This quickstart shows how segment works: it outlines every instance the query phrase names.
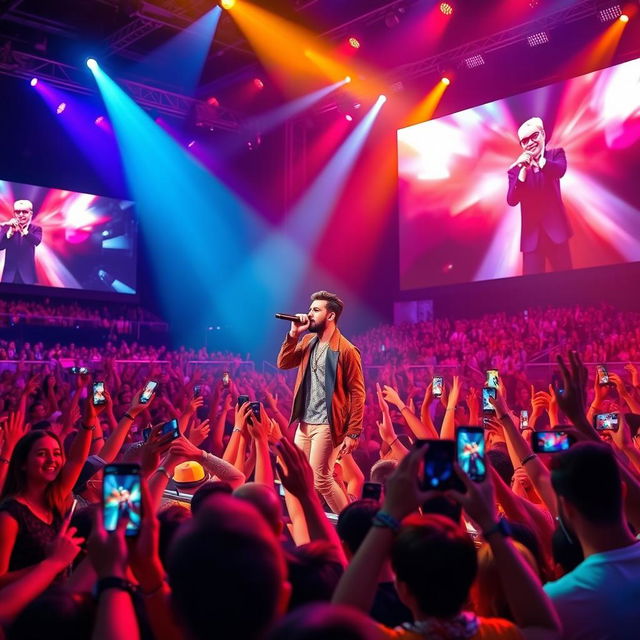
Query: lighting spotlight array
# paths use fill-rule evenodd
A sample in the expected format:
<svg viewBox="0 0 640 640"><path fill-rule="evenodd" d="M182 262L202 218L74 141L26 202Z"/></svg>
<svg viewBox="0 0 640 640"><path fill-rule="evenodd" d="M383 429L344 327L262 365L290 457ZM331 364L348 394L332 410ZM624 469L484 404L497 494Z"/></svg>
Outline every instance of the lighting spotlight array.
<svg viewBox="0 0 640 640"><path fill-rule="evenodd" d="M599 10L599 18L601 22L605 23L610 22L619 18L622 14L622 8L618 3L609 7Z"/></svg>
<svg viewBox="0 0 640 640"><path fill-rule="evenodd" d="M447 15L452 15L454 10L454 8L452 4L448 2L441 2L439 8L442 14Z"/></svg>
<svg viewBox="0 0 640 640"><path fill-rule="evenodd" d="M479 54L465 58L464 62L468 69L476 68L485 65L485 60L483 56Z"/></svg>
<svg viewBox="0 0 640 640"><path fill-rule="evenodd" d="M549 37L547 32L544 31L533 34L526 39L530 47L535 47L549 42Z"/></svg>

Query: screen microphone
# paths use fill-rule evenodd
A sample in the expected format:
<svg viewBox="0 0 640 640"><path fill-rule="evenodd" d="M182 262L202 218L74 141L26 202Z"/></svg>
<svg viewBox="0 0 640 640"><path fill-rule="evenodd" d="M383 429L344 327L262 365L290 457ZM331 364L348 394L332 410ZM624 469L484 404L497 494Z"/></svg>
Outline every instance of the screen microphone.
<svg viewBox="0 0 640 640"><path fill-rule="evenodd" d="M302 324L299 319L298 316L289 314L277 313L276 312L275 317L275 318L293 322L300 324Z"/></svg>

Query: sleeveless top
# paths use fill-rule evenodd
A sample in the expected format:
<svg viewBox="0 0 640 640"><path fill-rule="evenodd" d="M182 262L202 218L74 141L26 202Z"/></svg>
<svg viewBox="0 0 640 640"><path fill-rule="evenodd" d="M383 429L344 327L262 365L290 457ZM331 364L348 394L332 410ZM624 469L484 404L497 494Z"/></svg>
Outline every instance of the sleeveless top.
<svg viewBox="0 0 640 640"><path fill-rule="evenodd" d="M0 505L0 512L6 512L17 522L19 528L9 563L9 572L15 571L32 566L42 561L47 557L49 546L57 536L63 523L63 518L55 514L52 524L48 524L33 514L29 508L14 498L7 498Z"/></svg>

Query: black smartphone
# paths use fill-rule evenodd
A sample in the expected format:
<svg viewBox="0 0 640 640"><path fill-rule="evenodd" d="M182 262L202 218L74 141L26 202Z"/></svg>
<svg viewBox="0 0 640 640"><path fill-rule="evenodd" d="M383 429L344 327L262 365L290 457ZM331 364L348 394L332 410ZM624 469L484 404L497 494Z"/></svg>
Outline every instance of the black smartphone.
<svg viewBox="0 0 640 640"><path fill-rule="evenodd" d="M496 369L490 369L486 371L486 387L497 389L499 386L499 371Z"/></svg>
<svg viewBox="0 0 640 640"><path fill-rule="evenodd" d="M609 413L596 414L593 419L594 423L594 428L598 431L612 431L617 432L619 428L619 413L615 412L611 412Z"/></svg>
<svg viewBox="0 0 640 640"><path fill-rule="evenodd" d="M201 385L195 385L193 394L194 398L197 398L201 396Z"/></svg>
<svg viewBox="0 0 640 640"><path fill-rule="evenodd" d="M250 405L253 416L258 420L260 420L260 406L261 408L260 402L250 402Z"/></svg>
<svg viewBox="0 0 640 640"><path fill-rule="evenodd" d="M521 410L520 413L520 429L523 430L529 427L529 421L528 423L529 418L527 410Z"/></svg>
<svg viewBox="0 0 640 640"><path fill-rule="evenodd" d="M106 531L115 531L121 518L127 516L128 520L125 532L127 536L134 536L138 534L140 529L142 516L142 506L140 472L140 466L136 464L109 464L104 467L103 492L103 499L102 503L104 527Z"/></svg>
<svg viewBox="0 0 640 640"><path fill-rule="evenodd" d="M238 395L237 404L238 407L240 407L244 404L248 402L249 402L249 396L247 395Z"/></svg>
<svg viewBox="0 0 640 640"><path fill-rule="evenodd" d="M180 435L179 428L177 419L173 419L163 424L159 433L163 436L167 434L172 434L172 439L177 439Z"/></svg>
<svg viewBox="0 0 640 640"><path fill-rule="evenodd" d="M147 442L150 436L152 430L152 426L149 426L144 428L142 432L143 440L145 442Z"/></svg>
<svg viewBox="0 0 640 640"><path fill-rule="evenodd" d="M152 380L147 382L140 397L140 403L145 404L149 402L152 396L158 385L159 384L155 381Z"/></svg>
<svg viewBox="0 0 640 640"><path fill-rule="evenodd" d="M485 459L485 448L484 429L481 427L469 426L463 426L456 429L456 452L458 464L473 482L482 482L486 477L487 470Z"/></svg>
<svg viewBox="0 0 640 640"><path fill-rule="evenodd" d="M76 375L88 375L90 370L86 367L80 367L74 366L70 368L70 373Z"/></svg>
<svg viewBox="0 0 640 640"><path fill-rule="evenodd" d="M223 386L228 387L230 383L230 376L229 372L225 371L222 375L222 380Z"/></svg>
<svg viewBox="0 0 640 640"><path fill-rule="evenodd" d="M610 382L608 373L606 367L603 365L597 365L596 369L598 378L598 384L601 386L608 386Z"/></svg>
<svg viewBox="0 0 640 640"><path fill-rule="evenodd" d="M489 398L495 399L497 394L496 388L492 387L484 387L482 390L482 407L483 411L491 412L495 412L495 408L489 403Z"/></svg>
<svg viewBox="0 0 640 640"><path fill-rule="evenodd" d="M106 402L104 381L97 381L93 383L93 390L92 388L93 396L92 400L94 406L103 406Z"/></svg>
<svg viewBox="0 0 640 640"><path fill-rule="evenodd" d="M432 393L433 397L441 398L443 391L443 376L434 376L432 383Z"/></svg>
<svg viewBox="0 0 640 640"><path fill-rule="evenodd" d="M532 448L535 453L553 453L565 451L569 449L570 443L569 433L562 431L534 431L532 434Z"/></svg>
<svg viewBox="0 0 640 640"><path fill-rule="evenodd" d="M465 491L464 485L455 472L453 464L455 457L455 441L451 440L417 440L415 445L419 447L426 443L429 445L427 450L424 455L423 464L423 469L419 483L423 490L439 490L444 491L450 489L455 489L459 491Z"/></svg>
<svg viewBox="0 0 640 640"><path fill-rule="evenodd" d="M371 499L379 502L381 498L382 490L382 484L375 482L365 482L363 486L362 495L362 499Z"/></svg>

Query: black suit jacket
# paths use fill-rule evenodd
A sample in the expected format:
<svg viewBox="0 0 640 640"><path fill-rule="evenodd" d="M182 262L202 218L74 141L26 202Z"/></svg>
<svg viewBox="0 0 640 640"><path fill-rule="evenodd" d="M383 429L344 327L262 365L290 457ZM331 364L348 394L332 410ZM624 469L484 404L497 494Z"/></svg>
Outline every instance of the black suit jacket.
<svg viewBox="0 0 640 640"><path fill-rule="evenodd" d="M520 168L516 166L508 171L508 184L507 203L511 206L521 205L522 228L521 235L521 252L535 251L538 247L540 232L544 231L553 242L557 244L565 242L573 235L561 195L560 180L567 170L567 163L564 149L545 149L546 164L537 174L529 170L525 183L518 180Z"/></svg>
<svg viewBox="0 0 640 640"><path fill-rule="evenodd" d="M5 263L1 282L6 283L21 282L17 279L18 273L23 283L28 284L36 284L35 259L35 248L42 241L42 228L31 223L28 233L24 236L15 232L10 238L6 237L10 227L5 225L0 232L0 250L5 250Z"/></svg>

